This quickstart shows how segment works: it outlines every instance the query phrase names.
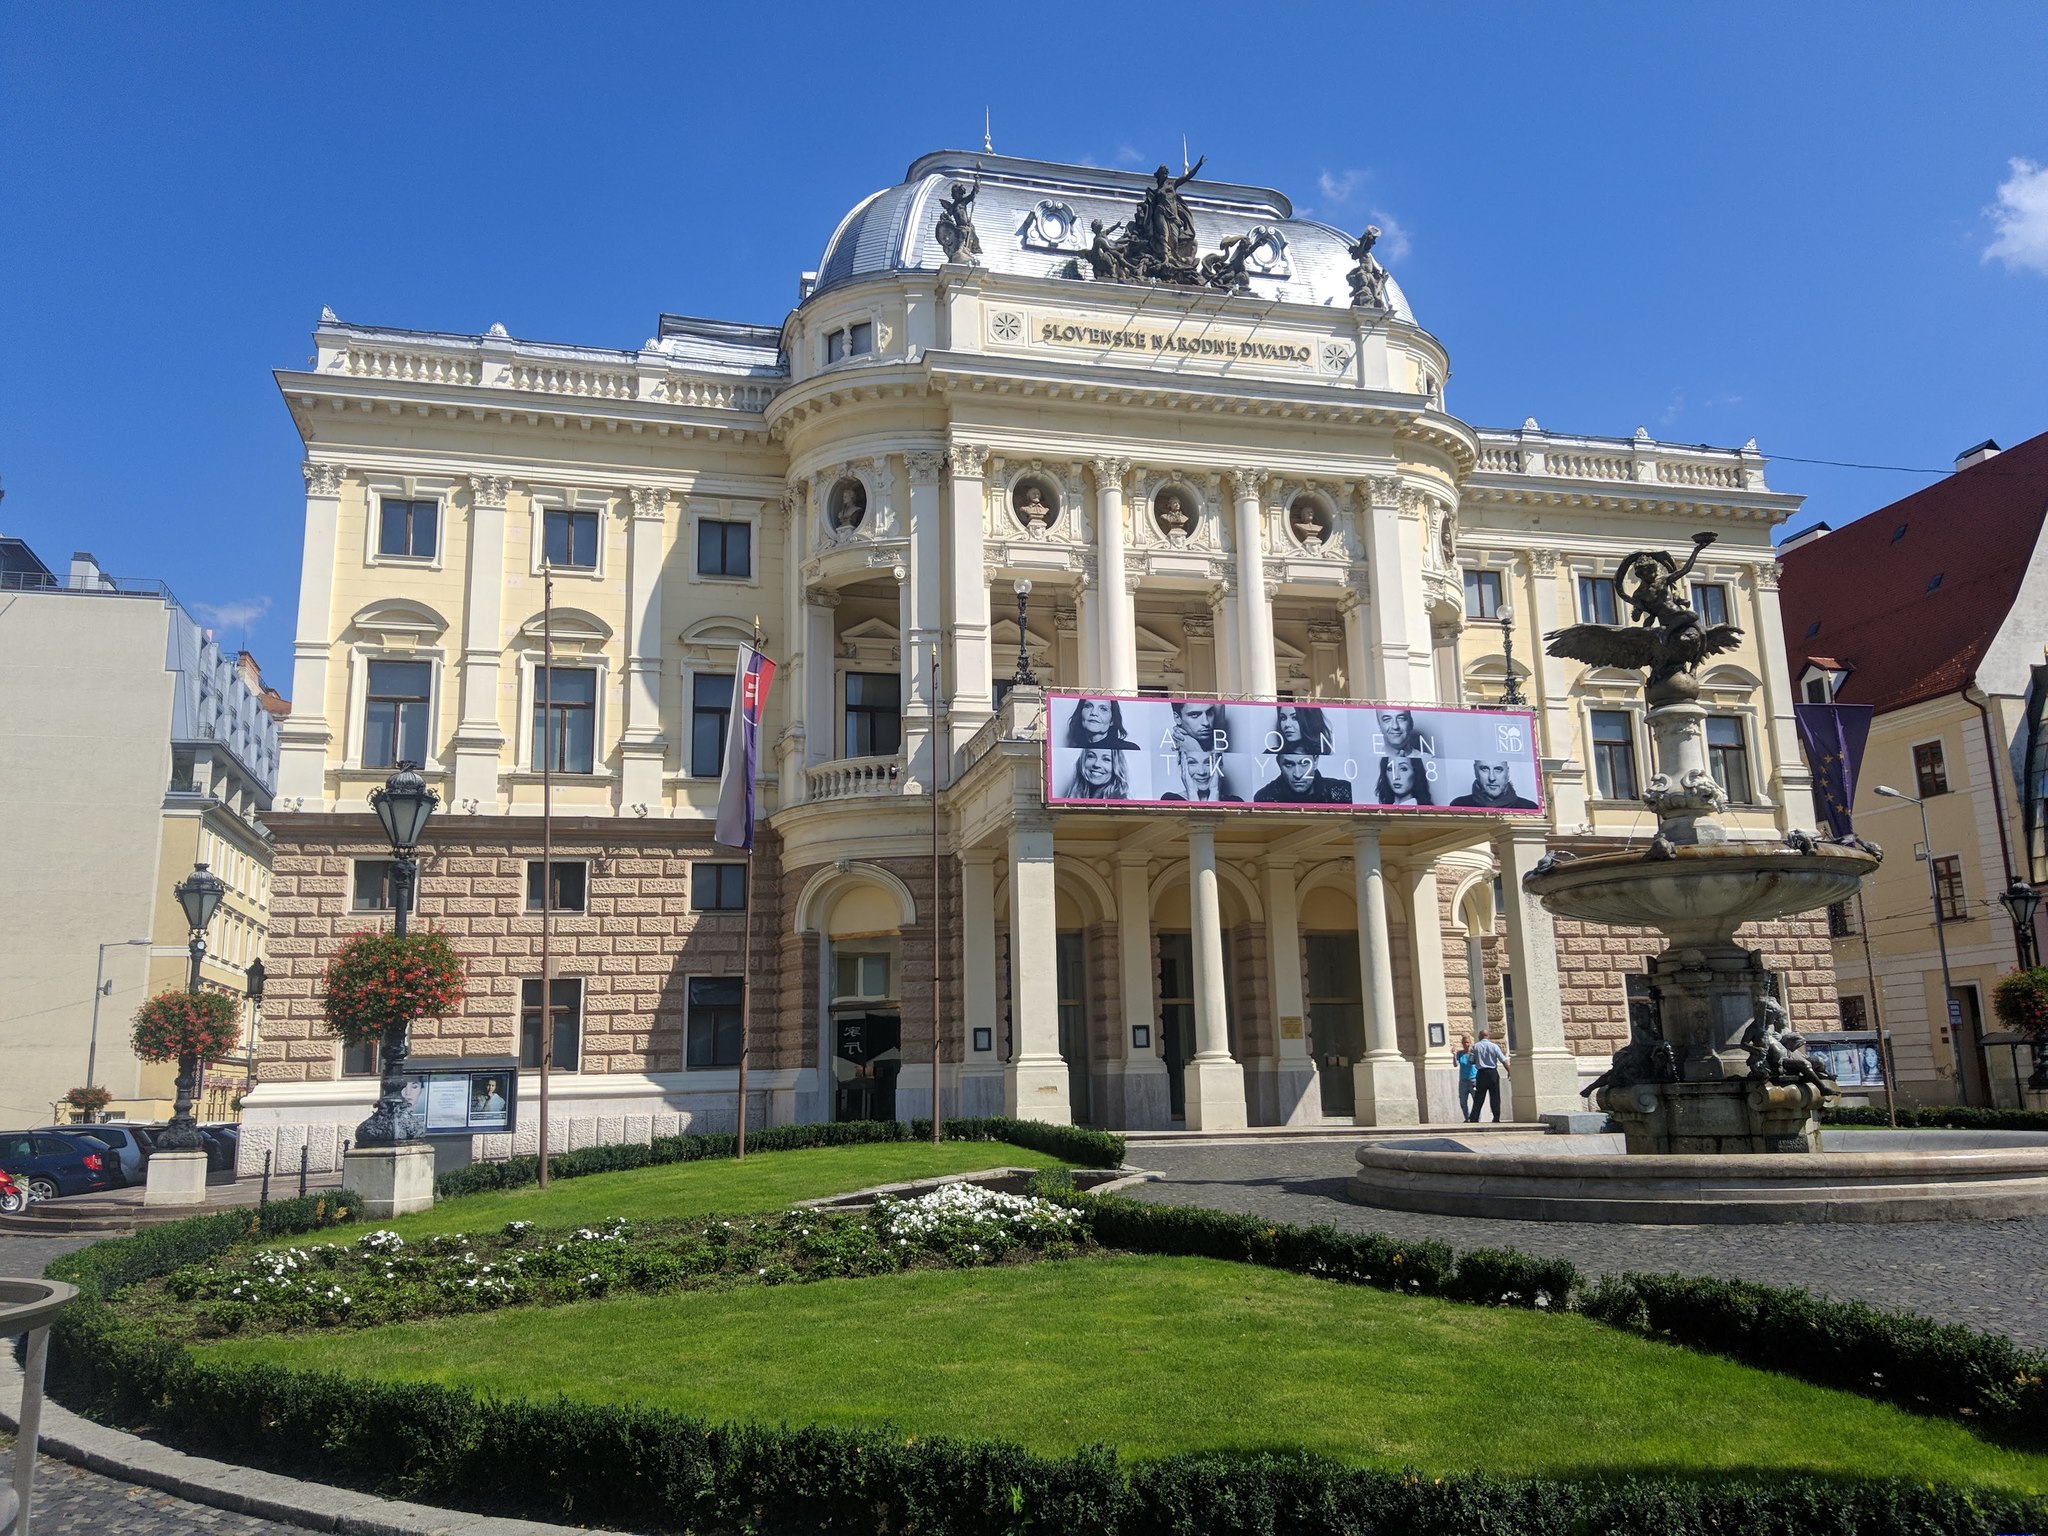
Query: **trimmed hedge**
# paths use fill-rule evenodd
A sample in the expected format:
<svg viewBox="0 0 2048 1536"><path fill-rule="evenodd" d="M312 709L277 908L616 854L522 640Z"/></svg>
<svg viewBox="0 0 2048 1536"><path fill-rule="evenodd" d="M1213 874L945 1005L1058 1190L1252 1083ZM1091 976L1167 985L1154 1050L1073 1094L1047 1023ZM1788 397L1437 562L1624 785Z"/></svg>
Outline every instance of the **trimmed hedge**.
<svg viewBox="0 0 2048 1536"><path fill-rule="evenodd" d="M1992 1109L1968 1106L1899 1106L1896 1113L1899 1128L1919 1128L2048 1132L2048 1110ZM1875 1106L1838 1107L1823 1113L1824 1124L1839 1126L1889 1128L1891 1122L1885 1109Z"/></svg>
<svg viewBox="0 0 2048 1536"><path fill-rule="evenodd" d="M1113 1133L999 1117L947 1119L942 1128L947 1139L959 1141L999 1141L1022 1146L1089 1167L1114 1168L1123 1165L1125 1140ZM550 1178L565 1179L646 1167L734 1157L738 1147L734 1133L700 1133L656 1138L650 1143L618 1143L550 1155ZM748 1151L753 1152L930 1140L930 1119L917 1121L865 1121L778 1126L748 1131ZM438 1177L435 1192L438 1199L527 1186L538 1182L539 1158L530 1154L496 1162L477 1162Z"/></svg>
<svg viewBox="0 0 2048 1536"><path fill-rule="evenodd" d="M353 1193L335 1190L143 1228L128 1237L102 1241L54 1260L45 1270L46 1277L76 1284L85 1298L104 1299L131 1285L217 1256L239 1242L310 1232L355 1220L360 1209Z"/></svg>
<svg viewBox="0 0 2048 1536"><path fill-rule="evenodd" d="M1606 1277L1579 1301L1582 1313L1612 1326L1684 1344L1825 1386L1836 1387L1972 1423L2005 1439L2036 1446L2048 1445L2048 1357L2005 1338L1911 1314L1884 1311L1859 1303L1821 1298L1800 1290L1735 1281L1673 1275L1624 1274Z"/></svg>

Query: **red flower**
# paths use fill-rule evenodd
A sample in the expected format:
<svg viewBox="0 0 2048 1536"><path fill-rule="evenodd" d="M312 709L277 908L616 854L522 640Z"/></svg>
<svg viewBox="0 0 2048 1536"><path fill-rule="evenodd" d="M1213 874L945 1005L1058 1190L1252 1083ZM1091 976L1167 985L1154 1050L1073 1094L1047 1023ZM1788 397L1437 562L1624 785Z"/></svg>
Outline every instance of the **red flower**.
<svg viewBox="0 0 2048 1536"><path fill-rule="evenodd" d="M389 1027L423 1016L442 1016L454 1010L464 998L464 963L444 934L425 929L401 937L387 933L361 933L347 941L327 966L323 1004L327 1025L347 1042L360 1044L380 1039Z"/></svg>
<svg viewBox="0 0 2048 1536"><path fill-rule="evenodd" d="M134 1016L133 1042L137 1057L149 1061L174 1061L189 1053L205 1063L216 1060L231 1050L239 1034L240 1003L233 995L216 991L185 992L169 991L147 1000Z"/></svg>

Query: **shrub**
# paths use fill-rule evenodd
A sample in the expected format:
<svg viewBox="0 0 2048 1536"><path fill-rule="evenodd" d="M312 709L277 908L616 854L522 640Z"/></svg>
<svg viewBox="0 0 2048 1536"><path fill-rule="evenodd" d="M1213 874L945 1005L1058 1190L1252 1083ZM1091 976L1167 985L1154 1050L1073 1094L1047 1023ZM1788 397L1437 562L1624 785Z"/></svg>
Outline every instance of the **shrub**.
<svg viewBox="0 0 2048 1536"><path fill-rule="evenodd" d="M176 1061L188 1054L205 1063L212 1063L232 1048L239 1034L240 1003L230 994L209 990L196 991L174 990L150 998L137 1010L133 1022L132 1043L138 1058L154 1062Z"/></svg>
<svg viewBox="0 0 2048 1536"><path fill-rule="evenodd" d="M101 1086L82 1086L73 1088L66 1093L65 1102L88 1120L106 1108L113 1098L110 1090Z"/></svg>
<svg viewBox="0 0 2048 1536"><path fill-rule="evenodd" d="M1952 1105L1916 1106L1898 1105L1897 1122L1900 1128L2027 1131L2048 1133L2048 1110L1997 1109ZM1826 1124L1847 1127L1886 1127L1891 1123L1885 1108L1874 1106L1842 1106L1824 1112Z"/></svg>
<svg viewBox="0 0 2048 1536"><path fill-rule="evenodd" d="M358 1045L380 1041L388 1030L418 1018L444 1016L460 1005L465 993L464 962L445 935L427 928L407 933L365 932L351 937L331 959L325 973L323 1011L329 1029L349 1043Z"/></svg>
<svg viewBox="0 0 2048 1536"><path fill-rule="evenodd" d="M2035 966L2013 970L2000 980L1994 990L1994 1010L1999 1020L2011 1030L2033 1034L2048 1034L2048 967Z"/></svg>
<svg viewBox="0 0 2048 1536"><path fill-rule="evenodd" d="M948 1140L1005 1141L1088 1166L1112 1168L1122 1166L1124 1139L1111 1133L997 1117L948 1119L943 1126ZM550 1179L566 1179L652 1166L734 1157L738 1138L728 1131L653 1138L652 1143L618 1143L550 1155ZM929 1140L930 1120L838 1122L769 1127L748 1132L748 1152L771 1152L811 1148ZM477 1162L438 1177L435 1194L441 1199L526 1186L538 1182L539 1157L527 1154L497 1162Z"/></svg>
<svg viewBox="0 0 2048 1536"><path fill-rule="evenodd" d="M1813 1296L1803 1290L1702 1277L1624 1274L1604 1277L1580 1302L1584 1314L1615 1327L1673 1341L1813 1382L1976 1423L2022 1443L2048 1445L2048 1357L2005 1338L1914 1315Z"/></svg>

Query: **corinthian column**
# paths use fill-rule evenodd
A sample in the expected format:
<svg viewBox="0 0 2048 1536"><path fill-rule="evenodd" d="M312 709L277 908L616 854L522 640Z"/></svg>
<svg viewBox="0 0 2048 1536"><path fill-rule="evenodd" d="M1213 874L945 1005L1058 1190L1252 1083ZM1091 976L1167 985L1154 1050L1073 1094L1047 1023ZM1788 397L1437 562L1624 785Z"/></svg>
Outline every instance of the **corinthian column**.
<svg viewBox="0 0 2048 1536"><path fill-rule="evenodd" d="M1129 460L1104 457L1091 461L1095 485L1095 520L1098 545L1099 599L1098 635L1106 690L1112 694L1135 695L1138 688L1133 597L1126 583L1125 540L1125 479L1130 467Z"/></svg>
<svg viewBox="0 0 2048 1536"><path fill-rule="evenodd" d="M1271 606L1266 586L1264 563L1264 534L1261 495L1267 477L1261 470L1242 468L1231 471L1235 494L1238 585L1239 690L1258 698L1271 699L1277 695L1277 675Z"/></svg>

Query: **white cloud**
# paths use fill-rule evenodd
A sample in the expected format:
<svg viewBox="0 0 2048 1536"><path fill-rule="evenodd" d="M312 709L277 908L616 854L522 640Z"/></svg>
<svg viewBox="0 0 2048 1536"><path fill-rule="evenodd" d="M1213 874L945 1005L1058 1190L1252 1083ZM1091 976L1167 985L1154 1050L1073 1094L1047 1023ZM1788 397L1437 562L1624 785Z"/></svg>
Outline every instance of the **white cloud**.
<svg viewBox="0 0 2048 1536"><path fill-rule="evenodd" d="M1328 202L1341 207L1349 203L1368 173L1360 170L1348 169L1334 173L1326 169L1317 176L1317 186L1320 196Z"/></svg>
<svg viewBox="0 0 2048 1536"><path fill-rule="evenodd" d="M1383 210L1373 208L1369 215L1373 223L1382 230L1381 237L1375 248L1375 253L1390 261L1400 261L1410 254L1412 244L1409 234L1396 218Z"/></svg>
<svg viewBox="0 0 2048 1536"><path fill-rule="evenodd" d="M1120 166L1135 167L1143 165L1145 160L1144 155L1128 143L1120 144L1113 158L1113 163Z"/></svg>
<svg viewBox="0 0 2048 1536"><path fill-rule="evenodd" d="M267 615L272 605L267 595L219 604L196 603L192 605L200 617L216 628L227 630L245 629Z"/></svg>
<svg viewBox="0 0 2048 1536"><path fill-rule="evenodd" d="M2048 276L2048 168L2016 156L2009 161L2011 176L1997 187L1998 204L1987 210L1996 225L1996 236L1983 252L1983 260L1999 259L2011 270L2029 270Z"/></svg>

